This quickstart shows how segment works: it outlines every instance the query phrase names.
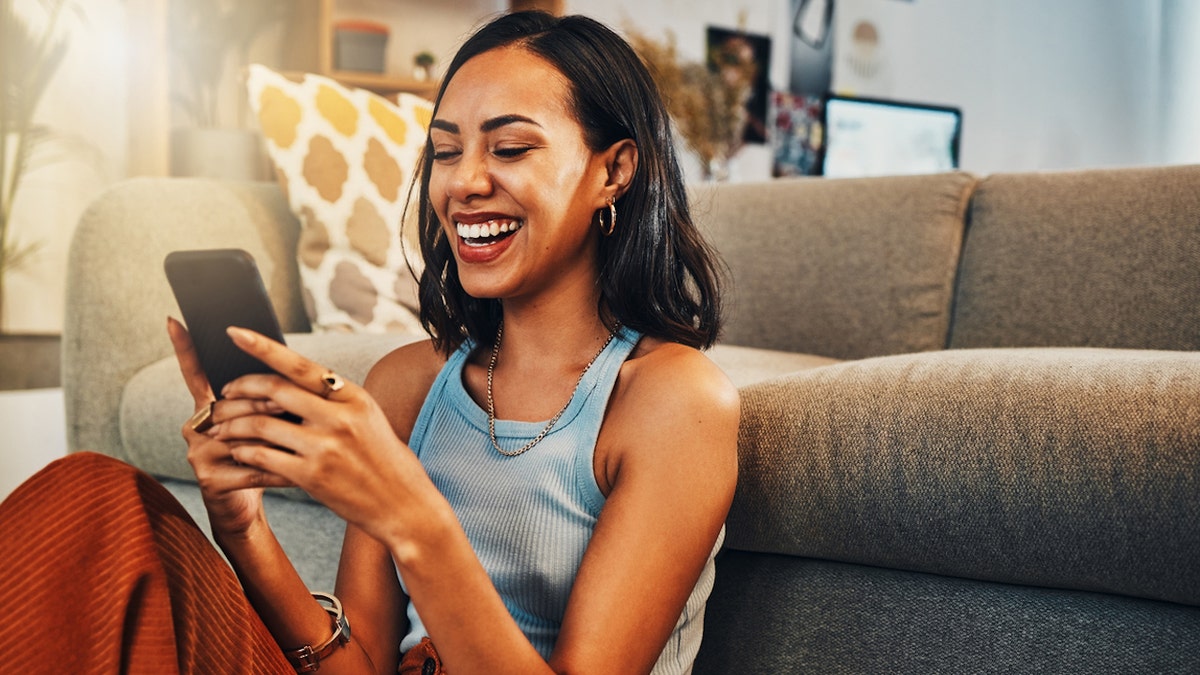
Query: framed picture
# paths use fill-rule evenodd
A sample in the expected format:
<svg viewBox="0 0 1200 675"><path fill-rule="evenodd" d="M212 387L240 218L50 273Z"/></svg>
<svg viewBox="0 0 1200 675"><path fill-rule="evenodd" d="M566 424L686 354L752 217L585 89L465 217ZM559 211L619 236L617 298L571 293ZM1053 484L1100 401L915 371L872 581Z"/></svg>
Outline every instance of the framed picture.
<svg viewBox="0 0 1200 675"><path fill-rule="evenodd" d="M747 77L752 84L746 105L747 122L743 138L745 143L765 144L768 137L767 119L770 95L769 77L771 44L770 37L710 26L707 30L707 60L709 68L716 72L728 73L728 77Z"/></svg>

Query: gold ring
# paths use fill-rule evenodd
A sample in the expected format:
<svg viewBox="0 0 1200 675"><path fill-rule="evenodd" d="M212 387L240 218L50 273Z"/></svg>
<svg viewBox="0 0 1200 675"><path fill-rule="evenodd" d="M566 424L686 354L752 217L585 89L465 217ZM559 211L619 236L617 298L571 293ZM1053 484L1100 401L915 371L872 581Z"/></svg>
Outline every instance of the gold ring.
<svg viewBox="0 0 1200 675"><path fill-rule="evenodd" d="M202 433L210 429L214 425L213 418L216 400L214 400L204 407L198 410L188 419L186 424L195 432Z"/></svg>
<svg viewBox="0 0 1200 675"><path fill-rule="evenodd" d="M331 371L326 371L321 378L323 389L320 396L327 398L333 393L341 390L345 385L344 379L339 375Z"/></svg>

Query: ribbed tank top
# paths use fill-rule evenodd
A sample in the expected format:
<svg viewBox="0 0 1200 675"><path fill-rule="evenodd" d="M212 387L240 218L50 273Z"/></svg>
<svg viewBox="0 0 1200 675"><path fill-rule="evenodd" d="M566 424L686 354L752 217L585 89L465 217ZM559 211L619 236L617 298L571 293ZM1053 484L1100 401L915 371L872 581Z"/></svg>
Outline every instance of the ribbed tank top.
<svg viewBox="0 0 1200 675"><path fill-rule="evenodd" d="M468 341L452 354L436 379L414 425L409 444L436 486L451 504L474 549L513 618L541 655L549 659L558 635L572 586L605 499L594 478L593 457L601 423L620 368L640 338L639 333L622 327L582 378L561 418L538 444L515 458L496 453L489 438L487 413L469 395L463 383L463 368L475 345ZM704 606L712 586L718 542L653 673L688 673L700 643ZM534 438L546 423L497 420L494 428L501 447L511 452ZM400 644L403 653L427 634L418 611L409 603L410 630Z"/></svg>

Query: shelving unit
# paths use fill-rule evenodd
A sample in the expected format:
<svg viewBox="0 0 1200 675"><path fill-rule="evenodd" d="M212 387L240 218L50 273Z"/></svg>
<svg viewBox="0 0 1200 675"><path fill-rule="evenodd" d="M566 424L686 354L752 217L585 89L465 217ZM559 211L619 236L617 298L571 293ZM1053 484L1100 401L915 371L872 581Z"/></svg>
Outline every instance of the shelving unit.
<svg viewBox="0 0 1200 675"><path fill-rule="evenodd" d="M297 0L297 7L287 33L289 37L285 58L286 68L294 74L312 72L330 77L346 85L367 89L385 95L406 92L431 98L435 93L439 82L416 79L397 74L337 70L334 64L334 32L335 16L338 0ZM510 0L509 7L514 11L537 9L559 14L563 11L564 0ZM405 2L392 2L396 13L402 12Z"/></svg>

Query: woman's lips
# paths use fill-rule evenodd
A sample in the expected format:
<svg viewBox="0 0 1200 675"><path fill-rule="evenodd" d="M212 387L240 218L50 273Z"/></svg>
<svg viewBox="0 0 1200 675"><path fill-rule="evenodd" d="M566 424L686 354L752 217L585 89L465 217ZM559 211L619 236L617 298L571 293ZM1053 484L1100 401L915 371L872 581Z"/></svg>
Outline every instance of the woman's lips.
<svg viewBox="0 0 1200 675"><path fill-rule="evenodd" d="M511 244L513 235L522 228L523 222L517 219L500 217L478 219L471 223L456 219L456 229L458 236L457 252L460 260L466 263L484 263L493 260L502 254Z"/></svg>

